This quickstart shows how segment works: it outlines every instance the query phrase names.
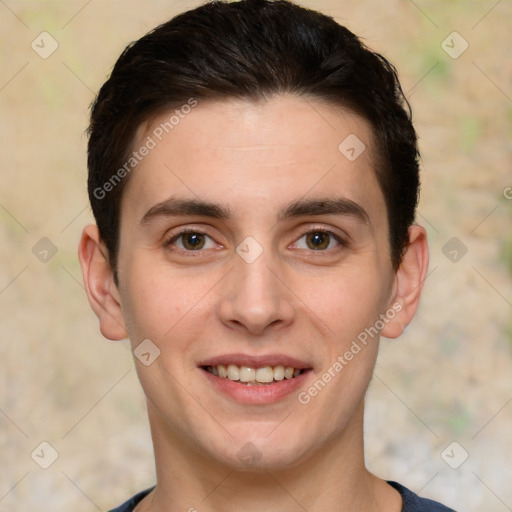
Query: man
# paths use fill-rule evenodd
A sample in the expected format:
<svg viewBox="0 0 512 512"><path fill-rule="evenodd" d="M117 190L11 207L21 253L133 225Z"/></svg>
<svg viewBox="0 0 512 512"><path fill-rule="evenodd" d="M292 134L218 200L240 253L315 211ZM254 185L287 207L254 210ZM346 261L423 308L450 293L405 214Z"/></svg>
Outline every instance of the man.
<svg viewBox="0 0 512 512"><path fill-rule="evenodd" d="M129 336L139 377L146 396L156 462L157 486L135 496L115 511L356 511L445 511L447 507L419 497L397 483L383 481L365 469L363 443L364 398L374 369L380 335L396 339L415 315L428 265L426 230L413 224L418 192L418 156L416 136L394 68L382 57L365 48L353 34L330 18L285 1L249 0L231 3L211 2L178 16L126 48L92 106L88 159L90 199L97 225L84 228L79 251L87 293L104 336L115 341Z"/></svg>

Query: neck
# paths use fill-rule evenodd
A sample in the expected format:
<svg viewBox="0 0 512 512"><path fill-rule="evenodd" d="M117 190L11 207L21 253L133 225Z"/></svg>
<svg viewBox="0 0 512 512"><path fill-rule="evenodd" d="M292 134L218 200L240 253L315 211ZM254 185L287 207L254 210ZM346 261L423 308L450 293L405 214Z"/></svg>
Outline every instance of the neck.
<svg viewBox="0 0 512 512"><path fill-rule="evenodd" d="M148 410L154 446L157 478L157 487L141 504L136 511L165 512L175 511L228 512L240 511L253 512L264 510L269 512L296 511L318 512L327 510L344 511L400 511L401 498L396 491L366 470L364 463L363 432L363 403L349 425L335 437L316 450L314 454L292 467L277 470L269 469L254 469L238 471L203 456L173 436L165 427L160 416L148 402Z"/></svg>

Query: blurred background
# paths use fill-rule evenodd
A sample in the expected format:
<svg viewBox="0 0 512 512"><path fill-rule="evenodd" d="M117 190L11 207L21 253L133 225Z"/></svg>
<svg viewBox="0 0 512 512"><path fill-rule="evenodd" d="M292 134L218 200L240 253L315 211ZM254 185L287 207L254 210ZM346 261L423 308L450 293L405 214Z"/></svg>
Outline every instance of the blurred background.
<svg viewBox="0 0 512 512"><path fill-rule="evenodd" d="M430 271L418 317L399 340L383 340L376 372L367 399L366 438L367 466L381 477L401 482L423 496L435 498L460 511L504 512L512 509L512 228L511 122L512 118L511 2L505 1L378 1L313 0L297 2L330 14L395 63L413 109L423 157L422 197L417 221L428 229L431 252ZM174 15L200 4L196 1L0 1L0 229L2 264L0 270L0 511L105 511L154 483L153 458L144 402L127 342L111 343L102 338L84 292L76 252L81 229L92 220L86 193L86 130L89 105L125 45Z"/></svg>

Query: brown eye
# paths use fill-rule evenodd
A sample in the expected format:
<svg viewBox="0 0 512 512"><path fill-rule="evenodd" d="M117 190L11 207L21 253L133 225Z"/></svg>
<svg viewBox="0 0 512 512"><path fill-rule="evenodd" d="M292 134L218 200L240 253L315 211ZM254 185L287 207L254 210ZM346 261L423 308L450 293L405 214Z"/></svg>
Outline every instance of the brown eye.
<svg viewBox="0 0 512 512"><path fill-rule="evenodd" d="M198 250L203 248L205 244L205 235L201 233L191 232L182 233L179 238L181 238L183 248L189 250Z"/></svg>
<svg viewBox="0 0 512 512"><path fill-rule="evenodd" d="M205 233L193 231L182 231L182 232L172 237L166 244L166 246L171 248L173 247L178 249L178 250L190 252L194 251L198 251L202 249L214 249L216 244L213 239Z"/></svg>
<svg viewBox="0 0 512 512"><path fill-rule="evenodd" d="M306 239L306 244L309 249L316 250L323 250L329 247L330 241L331 241L331 237L328 233L324 232L312 232L305 235Z"/></svg>

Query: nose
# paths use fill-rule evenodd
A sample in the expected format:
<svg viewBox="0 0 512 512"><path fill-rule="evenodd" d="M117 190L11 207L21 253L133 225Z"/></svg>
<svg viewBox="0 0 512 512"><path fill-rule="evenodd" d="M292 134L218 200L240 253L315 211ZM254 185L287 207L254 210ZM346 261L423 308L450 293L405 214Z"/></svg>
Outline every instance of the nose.
<svg viewBox="0 0 512 512"><path fill-rule="evenodd" d="M257 336L264 334L271 330L278 330L293 324L295 312L293 304L293 293L286 285L286 277L277 265L273 265L263 253L256 261L249 263L238 257L233 269L224 280L219 303L219 316L222 322L231 328Z"/></svg>

